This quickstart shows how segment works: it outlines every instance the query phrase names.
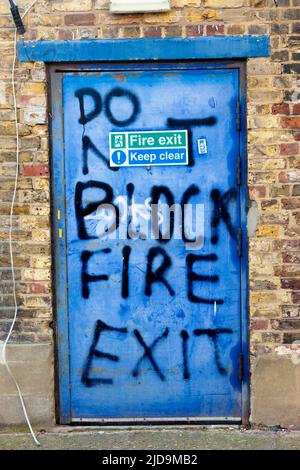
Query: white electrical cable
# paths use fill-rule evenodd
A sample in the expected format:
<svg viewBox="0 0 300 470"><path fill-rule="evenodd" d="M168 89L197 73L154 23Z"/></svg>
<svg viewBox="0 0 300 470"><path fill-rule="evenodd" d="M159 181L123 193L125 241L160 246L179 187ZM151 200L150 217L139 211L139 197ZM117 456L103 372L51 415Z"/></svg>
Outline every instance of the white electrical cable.
<svg viewBox="0 0 300 470"><path fill-rule="evenodd" d="M6 354L6 350L16 322L18 313L18 307L16 291L16 285L14 265L12 241L13 219L13 214L17 190L19 166L19 134L17 110L17 106L15 84L15 74L17 51L17 30L15 27L14 38L14 53L11 78L13 97L14 116L15 120L16 138L16 154L15 175L13 195L10 209L9 228L9 245L12 279L13 289L14 311L13 319L8 333L3 345L2 352L2 356L3 362L17 390L23 411L27 424L33 439L39 447L40 443L37 439L31 425L21 390L17 381L7 361ZM23 19L38 0L35 0L27 9L22 16Z"/></svg>
<svg viewBox="0 0 300 470"><path fill-rule="evenodd" d="M23 18L21 19L23 19L35 4L35 2L36 4L38 0L34 0L31 4L25 11L21 17Z"/></svg>

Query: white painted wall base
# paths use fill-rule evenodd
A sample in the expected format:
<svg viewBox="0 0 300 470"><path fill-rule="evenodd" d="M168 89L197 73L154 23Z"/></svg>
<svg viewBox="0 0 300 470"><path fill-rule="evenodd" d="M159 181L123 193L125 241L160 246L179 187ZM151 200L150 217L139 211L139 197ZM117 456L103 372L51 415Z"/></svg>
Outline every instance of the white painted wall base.
<svg viewBox="0 0 300 470"><path fill-rule="evenodd" d="M30 420L33 424L52 425L55 423L54 414L54 387L53 346L50 344L9 344L7 348L7 360L20 386L25 402ZM6 370L4 365L0 363L0 425L25 425L24 415L15 386ZM3 345L3 341L0 346L2 353Z"/></svg>

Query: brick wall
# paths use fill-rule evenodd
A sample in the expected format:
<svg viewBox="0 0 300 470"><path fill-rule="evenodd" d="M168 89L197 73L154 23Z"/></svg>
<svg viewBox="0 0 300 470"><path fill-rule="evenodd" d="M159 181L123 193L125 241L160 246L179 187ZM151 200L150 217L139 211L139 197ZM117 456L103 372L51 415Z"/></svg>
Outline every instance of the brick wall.
<svg viewBox="0 0 300 470"><path fill-rule="evenodd" d="M250 239L250 294L253 421L268 424L300 424L299 406L295 397L296 389L300 387L299 366L291 366L295 346L293 342L300 339L300 249L299 244L300 198L299 146L300 138L300 125L297 74L300 70L300 0L172 0L172 11L160 14L114 15L109 12L107 0L39 0L25 19L27 31L25 39L135 38L146 37L189 37L207 35L270 34L272 51L270 58L252 59L248 61L248 143L249 169L248 179L252 201L256 201L258 224ZM45 74L44 65L39 63L24 63L17 66L16 81L21 150L20 154L19 179L13 231L19 314L12 341L21 345L48 345L52 352L52 316L49 214L48 135L47 124ZM13 32L11 19L6 2L1 2L0 9L0 194L1 223L0 234L1 245L0 256L0 340L5 338L13 312L13 302L8 250L8 229L10 204L12 195L15 154L15 134L12 93L10 78L13 55ZM45 385L42 396L53 404L53 380ZM52 377L53 355L49 353L46 371ZM18 0L21 9L29 5L32 0ZM0 421L9 420L0 406ZM266 389L273 396L265 404ZM279 389L277 395L272 385L275 379ZM279 373L283 364L288 364L284 369L287 375ZM23 370L28 371L29 364L25 364ZM288 402L283 407L281 397ZM37 420L42 418L32 410Z"/></svg>

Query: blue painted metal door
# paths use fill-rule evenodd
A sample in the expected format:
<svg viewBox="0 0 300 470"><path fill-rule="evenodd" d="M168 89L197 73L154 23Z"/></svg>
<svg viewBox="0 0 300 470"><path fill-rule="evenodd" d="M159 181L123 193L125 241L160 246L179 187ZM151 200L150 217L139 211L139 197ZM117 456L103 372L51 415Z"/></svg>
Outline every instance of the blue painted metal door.
<svg viewBox="0 0 300 470"><path fill-rule="evenodd" d="M241 351L241 262L239 247L241 219L238 181L239 129L236 110L239 98L239 77L237 69L152 69L146 66L142 69L63 74L63 104L66 236L69 336L70 388L61 393L70 393L71 419L162 418L241 418L241 386L238 363ZM189 166L175 166L110 168L108 160L109 150L109 132L129 130L188 130Z"/></svg>

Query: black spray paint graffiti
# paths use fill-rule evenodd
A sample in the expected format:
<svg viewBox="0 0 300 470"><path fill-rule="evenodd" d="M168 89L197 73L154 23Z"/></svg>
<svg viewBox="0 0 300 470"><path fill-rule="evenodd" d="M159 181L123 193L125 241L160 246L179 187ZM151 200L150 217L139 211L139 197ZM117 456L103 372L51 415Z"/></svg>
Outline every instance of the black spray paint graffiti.
<svg viewBox="0 0 300 470"><path fill-rule="evenodd" d="M147 266L146 277L145 296L151 296L152 292L152 283L160 283L164 285L168 290L170 295L173 296L176 294L164 276L164 273L170 268L172 264L171 259L168 255L165 250L160 247L154 247L149 250L147 257ZM153 262L155 258L160 255L163 258L162 262L160 266L153 272Z"/></svg>
<svg viewBox="0 0 300 470"><path fill-rule="evenodd" d="M198 186L194 184L192 184L187 188L182 197L181 202L182 216L183 214L182 221L183 219L182 230L182 234L181 232L182 239L187 245L188 248L192 243L194 247L196 244L199 245L204 241L202 235L198 235L197 238L191 239L187 238L186 236L184 223L185 219L185 215L186 205L189 204L191 198L200 194L200 190Z"/></svg>
<svg viewBox="0 0 300 470"><path fill-rule="evenodd" d="M215 304L219 305L225 302L221 299L206 299L195 295L193 289L193 285L196 281L201 282L210 282L214 283L219 281L219 275L205 275L196 273L193 269L194 263L198 261L205 261L214 262L218 260L216 254L202 255L196 255L191 253L186 256L187 274L188 298L191 302L196 303L211 304Z"/></svg>
<svg viewBox="0 0 300 470"><path fill-rule="evenodd" d="M96 147L90 138L90 137L84 135L82 138L82 151L83 167L82 171L84 175L88 174L89 173L88 164L88 159L89 151L93 152L98 158L102 160L103 163L113 171L117 171L119 167L114 167L110 168L109 165L109 161L105 155Z"/></svg>
<svg viewBox="0 0 300 470"><path fill-rule="evenodd" d="M113 233L119 226L120 210L118 204L115 202L113 189L108 183L91 180L84 183L78 182L75 188L75 212L78 234L79 239L85 240L99 237L88 234L85 222L85 217L94 213L99 206L114 210L115 218L110 227L107 228L107 233ZM173 208L175 203L175 199L171 190L166 185L158 186L154 185L150 191L150 204L153 209L151 213L151 227L153 231L154 238L161 243L167 243L172 237L174 233L174 213ZM211 191L211 199L213 203L213 208L211 218L212 235L211 240L213 244L217 243L219 238L218 231L220 222L223 221L230 235L236 240L236 229L234 228L229 210L229 203L237 199L237 192L234 187L222 194L218 188ZM198 242L195 238L191 239L187 238L186 233L186 223L185 210L192 197L196 196L200 194L200 188L196 185L192 184L183 193L180 203L182 214L181 237L186 244ZM163 198L165 200L164 204L169 208L170 217L169 224L163 235L160 228L158 211L159 203ZM88 203L84 204L85 194L91 190L96 190L105 193L103 197ZM134 183L128 183L126 187L128 206L130 208L133 200L135 188ZM129 211L127 230L127 239L132 239L136 233L130 230L131 220L131 215ZM204 236L200 235L196 238L201 238Z"/></svg>
<svg viewBox="0 0 300 470"><path fill-rule="evenodd" d="M93 339L89 351L85 366L83 372L81 380L85 386L90 387L101 384L111 384L113 383L112 379L108 378L90 378L90 371L91 367L94 357L96 358L107 359L114 362L119 362L119 357L115 355L108 353L103 352L96 349L102 332L107 331L112 331L122 333L127 333L127 328L120 328L112 327L106 324L103 321L99 320L96 323Z"/></svg>
<svg viewBox="0 0 300 470"><path fill-rule="evenodd" d="M218 189L213 189L211 192L211 198L214 204L211 221L212 232L211 243L216 245L219 239L218 231L218 227L222 218L231 236L236 240L236 231L233 226L231 220L230 214L228 209L228 205L231 201L236 200L237 196L237 192L235 188L231 188L226 192L222 195Z"/></svg>
<svg viewBox="0 0 300 470"><path fill-rule="evenodd" d="M96 385L109 385L113 384L113 379L109 378L95 378L91 377L92 365L94 359L106 359L115 362L120 362L120 357L114 354L103 352L97 349L100 338L102 332L118 332L124 334L129 334L127 327L120 328L109 326L99 319L96 323L92 343L84 367L81 380L84 385L88 387L92 387ZM166 374L161 370L165 367L158 366L157 358L154 358L154 350L159 344L169 336L170 331L168 327L148 346L145 341L142 335L138 329L134 329L133 335L144 350L143 354L137 361L130 374L135 378L141 377L141 366L144 361L148 361L161 381L166 381ZM212 341L214 350L214 358L218 371L222 376L228 373L221 361L220 356L220 349L218 340L221 335L234 333L230 328L216 328L214 329L195 329L193 333L195 337L207 337ZM189 380L191 377L189 366L188 343L191 338L186 330L182 330L179 335L182 340L182 374L184 380Z"/></svg>
<svg viewBox="0 0 300 470"><path fill-rule="evenodd" d="M193 127L211 126L209 127L213 126L217 123L217 119L214 115L206 118L187 119L183 119L167 118L167 126L174 129L184 129L184 130L188 129L188 136L189 158L189 167L194 166L195 162L193 152Z"/></svg>
<svg viewBox="0 0 300 470"><path fill-rule="evenodd" d="M102 100L101 96L95 89L91 88L81 88L75 92L75 97L77 97L79 101L80 114L79 123L84 126L100 114L102 110ZM88 113L86 113L84 103L87 96L92 97L94 104L94 109Z"/></svg>
<svg viewBox="0 0 300 470"><path fill-rule="evenodd" d="M85 127L88 122L90 122L101 114L103 107L107 120L113 125L120 128L128 126L134 123L140 113L140 104L136 95L130 91L117 87L111 90L106 96L104 100L104 105L100 93L94 89L90 88L81 88L75 92L75 97L78 98L80 114L79 123L83 126L84 130L82 138L82 154L83 166L82 171L84 175L89 174L88 157L90 151L95 155L112 171L116 171L119 169L115 167L110 167L108 158L98 149L89 136L85 135ZM126 98L132 107L131 114L126 119L120 120L113 114L112 107L112 103L115 98ZM93 109L87 113L85 103L86 96L93 100Z"/></svg>
<svg viewBox="0 0 300 470"><path fill-rule="evenodd" d="M116 86L104 97L93 88L82 88L74 93L78 100L80 113L79 122L83 127L82 142L82 173L86 176L89 172L89 155L94 154L110 171L117 171L119 168L110 168L108 157L100 151L90 137L86 133L86 124L95 119L103 112L110 124L119 128L125 128L135 123L141 112L141 106L138 97L130 91ZM88 232L85 222L85 218L95 212L100 205L103 207L107 204L115 209L115 220L106 228L106 233L113 233L119 226L120 213L118 205L113 203L114 199L113 189L109 184L92 180L87 182L77 182L75 190L75 210L79 240L98 238ZM167 279L168 273L172 268L172 260L167 251L160 246L150 248L146 255L145 288L145 295L149 297L155 293L155 285L167 290L171 297L175 297L175 291ZM95 359L107 360L118 363L121 357L97 349L101 334L111 332L128 334L127 328L115 328L98 319L81 379L83 384L88 387L113 384L113 378L91 377L93 369L92 364ZM197 287L202 283L216 283L220 280L217 274L199 274L194 267L197 262L217 262L217 254L197 255L191 253L186 256L186 274L187 296L189 302L203 304L223 304L225 300L206 298L196 294ZM225 334L233 334L230 328L216 328L214 329L194 329L191 337L187 330L180 330L182 350L182 375L184 380L189 380L191 376L189 363L190 355L190 342L193 337L207 337L213 345L215 362L218 372L223 375L227 373L220 356L219 336ZM219 223L224 223L231 237L235 239L237 232L232 223L229 208L230 203L237 198L237 191L233 188L222 194L216 187L210 195L213 206L210 224L212 232L211 243L217 245L219 238ZM138 329L134 329L132 334L144 351L133 368L131 374L135 379L141 376L143 362L148 361L161 381L166 381L164 369L159 363L155 349L169 336L169 330L167 326L162 333L148 345ZM151 204L157 208L150 213L153 230L159 243L167 243L174 235L174 212L170 211L170 221L168 234L162 232L159 221L158 204L163 198L169 208L173 207L175 200L173 193L166 185L152 187L150 191ZM81 254L81 264L82 297L87 300L90 296L90 284L110 280L108 273L95 273L91 266L96 265L94 256L109 255L112 251L108 248L92 252L84 249ZM216 117L210 116L205 118L185 119L167 118L166 127L173 129L188 129L188 140L190 160L188 165L192 167L195 163L193 152L193 133L195 127L214 126L217 121ZM121 297L126 300L130 294L130 259L132 248L126 245L122 250ZM191 238L186 236L184 221L185 208L193 197L200 194L200 187L191 184L183 193L180 204L183 215L181 230L182 239L186 244L201 241L201 235ZM120 98L126 99L131 109L126 119L119 119L114 112L113 101ZM132 183L128 183L126 189L129 206L133 200L135 187ZM132 238L130 219L127 226L127 239ZM98 200L90 195L96 191L103 193ZM93 103L92 108L86 109L87 100ZM159 260L160 264L155 268Z"/></svg>
<svg viewBox="0 0 300 470"><path fill-rule="evenodd" d="M182 330L180 334L182 339L182 346L183 366L183 376L184 380L186 380L190 379L190 373L188 363L188 346L187 344L189 339L189 335L187 331L186 330Z"/></svg>
<svg viewBox="0 0 300 470"><path fill-rule="evenodd" d="M164 381L165 377L158 366L153 356L152 352L157 344L163 339L167 337L169 333L169 329L167 327L164 332L157 338L148 347L140 333L136 328L133 332L138 341L144 349L144 353L142 357L138 360L132 372L133 377L138 377L141 364L146 358L150 361L155 371L162 381Z"/></svg>
<svg viewBox="0 0 300 470"><path fill-rule="evenodd" d="M113 204L113 189L109 184L102 182L91 180L85 183L81 182L77 182L75 189L75 212L77 224L78 235L79 239L85 240L98 237L88 235L85 224L84 218L92 213L101 205L104 209L106 205L109 207L113 207L116 215L115 220L112 224L107 230L107 233L111 233L115 231L118 227L119 223L119 210L118 206ZM83 201L84 195L86 191L91 189L95 189L103 191L105 195L102 199L97 200L84 205Z"/></svg>
<svg viewBox="0 0 300 470"><path fill-rule="evenodd" d="M151 215L152 217L152 228L157 239L161 242L166 242L172 238L174 231L174 212L170 210L170 219L169 230L167 234L163 237L159 226L158 207L158 203L161 197L164 196L169 209L174 206L175 200L173 195L170 189L166 186L153 186L151 190L151 203L154 208Z"/></svg>
<svg viewBox="0 0 300 470"><path fill-rule="evenodd" d="M85 217L95 211L100 206L109 205L113 207L116 215L114 221L107 228L107 234L115 231L119 225L119 211L118 206L113 204L114 196L112 187L107 183L95 181L89 181L85 183L77 182L75 190L75 211L77 223L78 238L84 240L96 238L96 236L88 234L85 223ZM153 283L159 284L164 286L172 297L176 294L166 277L167 273L172 266L172 261L167 251L158 246L150 248L146 256L147 262L145 281L145 296L151 296ZM212 275L200 274L193 269L196 262L217 262L217 254L201 255L190 253L186 256L187 286L187 296L189 301L193 303L212 304L220 305L225 302L221 299L208 299L195 294L194 289L194 283L215 283L219 282L218 274ZM218 227L222 219L223 220L231 236L236 237L227 205L236 195L235 189L225 192L222 196L219 190L213 190L211 194L214 204L211 221L214 230L213 235L214 244L218 242ZM82 266L82 292L83 298L89 298L89 283L99 281L106 281L110 278L106 273L88 274L88 264L94 253L84 251L81 258ZM121 294L123 298L129 298L129 275L131 247L125 246L122 252L123 257L122 284ZM165 186L154 186L151 191L152 202L157 203L162 195L167 199L167 203L171 208L174 203L174 197L169 188ZM191 185L184 193L181 199L181 205L185 204L191 197L200 193L200 189L195 185ZM96 190L101 192L103 198L84 204L85 192L90 190ZM134 193L134 185L130 182L127 186L128 197L131 201ZM161 258L161 264L154 270L153 266L156 258ZM170 223L170 234L174 229L174 224ZM161 244L163 240L159 236L158 240ZM184 219L182 231L184 232ZM105 254L110 252L104 250Z"/></svg>
<svg viewBox="0 0 300 470"><path fill-rule="evenodd" d="M109 160L96 146L92 141L90 137L85 135L85 128L86 124L99 116L104 108L105 116L112 125L117 127L122 128L132 125L137 119L141 112L141 106L138 97L131 91L118 87L113 88L104 98L104 103L100 93L95 89L86 87L79 89L74 93L79 102L79 106L80 116L78 121L83 126L84 130L82 140L83 174L88 174L88 155L90 150L112 171L117 171L118 167L110 167ZM197 127L212 126L216 125L217 119L214 115L205 118L183 119L179 119L171 117L167 118L166 126L172 129L181 129L188 130L188 142L190 159L189 166L193 166L195 164L193 152L193 128ZM126 119L118 119L114 114L112 110L112 103L115 98L125 98L130 104L132 108L131 113ZM85 104L87 96L93 100L93 109L87 112Z"/></svg>
<svg viewBox="0 0 300 470"><path fill-rule="evenodd" d="M131 247L127 246L125 246L122 251L123 258L122 279L122 288L121 292L122 298L126 299L129 295L129 259L131 251Z"/></svg>
<svg viewBox="0 0 300 470"><path fill-rule="evenodd" d="M107 95L105 99L105 113L108 120L114 125L118 127L125 127L130 125L134 123L138 116L140 112L140 104L138 99L136 95L130 91L123 89L117 87L111 90ZM132 112L130 116L126 119L120 120L114 116L111 108L111 104L114 98L119 98L124 96L131 103L132 107Z"/></svg>
<svg viewBox="0 0 300 470"><path fill-rule="evenodd" d="M128 183L126 187L128 204L128 207L132 207L134 194L135 187L133 183ZM134 238L136 234L135 231L132 230L131 225L133 217L133 215L131 211L129 211L128 221L127 228L127 239Z"/></svg>
<svg viewBox="0 0 300 470"><path fill-rule="evenodd" d="M158 186L154 185L150 191L149 206L148 208L145 202L142 206L146 213L142 215L147 221L148 213L151 225L151 233L154 239L162 243L168 243L172 238L174 234L175 224L175 213L178 208L173 194L169 187L165 185ZM190 201L192 197L200 194L200 190L197 185L192 184L184 191L179 205L180 211L180 220L176 220L181 232L181 238L188 247L192 246L194 248L203 246L204 236L201 234L191 238L186 235L187 221L190 221L193 217L191 213L186 214L187 207L191 208L192 204ZM146 240L148 236L135 229L130 226L134 221L137 211L134 198L135 187L133 183L128 183L126 187L127 195L127 203L126 208L129 208L127 232L127 238L132 239L137 238ZM169 209L163 216L164 223L163 230L163 234L161 228L162 224L161 221L160 204L162 202Z"/></svg>
<svg viewBox="0 0 300 470"><path fill-rule="evenodd" d="M82 286L82 297L86 299L88 299L90 295L89 283L99 281L107 281L109 278L109 276L105 274L96 275L92 275L87 272L87 269L88 263L91 257L100 252L107 253L111 252L111 250L109 249L103 249L105 250L100 250L97 252L91 252L86 250L82 252L81 256L82 268L81 274Z"/></svg>
<svg viewBox="0 0 300 470"><path fill-rule="evenodd" d="M218 343L218 336L221 334L227 333L228 334L232 334L232 330L227 328L220 328L216 329L195 329L193 333L197 336L201 336L205 335L212 340L214 347L215 357L216 363L219 373L223 375L226 374L226 370L221 363L220 356L220 351Z"/></svg>
<svg viewBox="0 0 300 470"><path fill-rule="evenodd" d="M172 266L172 261L170 257L164 249L158 246L150 248L147 255L147 264L145 278L145 295L149 297L154 295L153 288L153 284L163 285L167 290L171 297L175 297L175 292L166 277L167 273ZM216 262L217 258L216 254L204 255L197 255L189 253L186 258L187 297L190 302L195 303L219 305L224 303L224 299L209 299L198 296L194 292L194 283L205 283L210 282L215 283L219 281L219 275L213 275L199 274L193 270L195 263L201 261ZM82 292L82 297L87 300L90 296L90 289L89 284L109 280L109 276L107 273L89 274L89 263L94 256L99 253L107 255L111 254L111 249L107 248L102 250L92 252L85 250L81 253L81 270ZM121 294L122 298L126 299L130 296L129 285L130 257L131 247L126 245L122 250L122 259ZM160 264L154 271L153 267L157 258L162 260Z"/></svg>

